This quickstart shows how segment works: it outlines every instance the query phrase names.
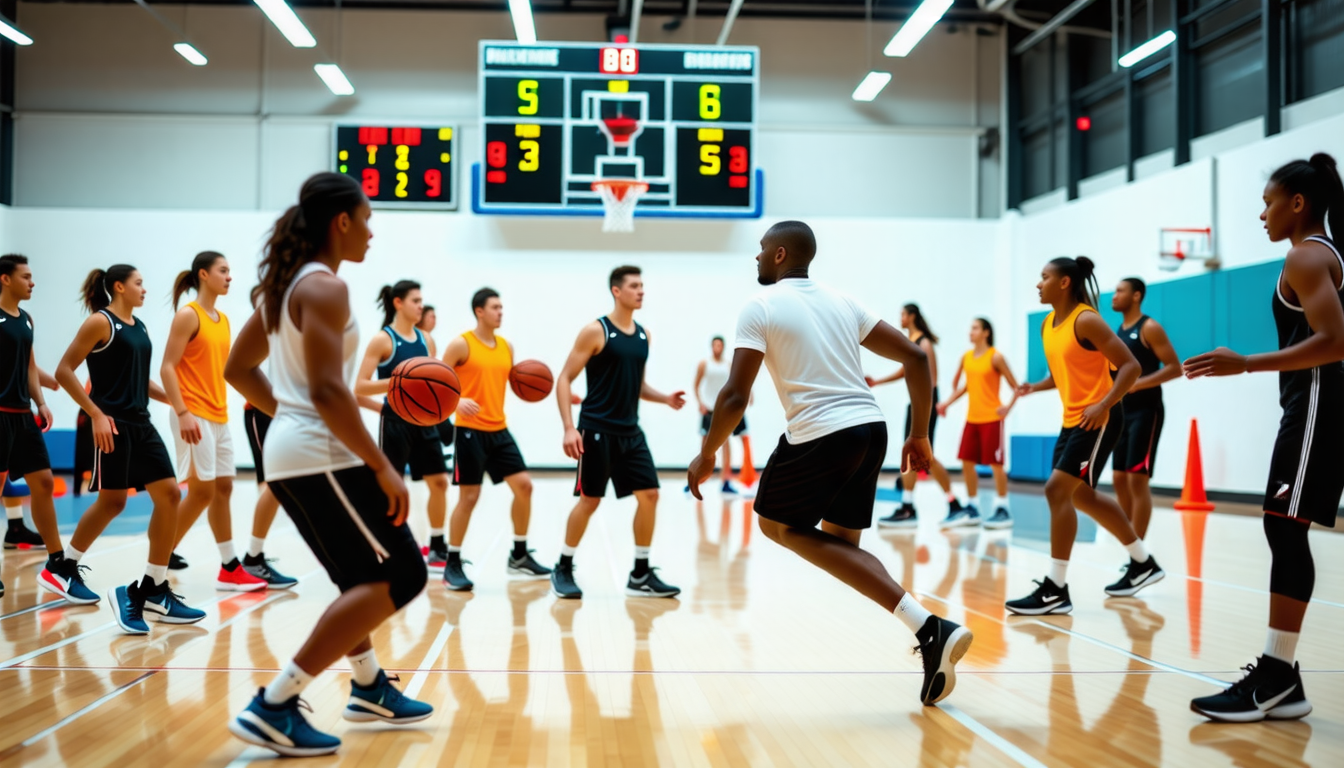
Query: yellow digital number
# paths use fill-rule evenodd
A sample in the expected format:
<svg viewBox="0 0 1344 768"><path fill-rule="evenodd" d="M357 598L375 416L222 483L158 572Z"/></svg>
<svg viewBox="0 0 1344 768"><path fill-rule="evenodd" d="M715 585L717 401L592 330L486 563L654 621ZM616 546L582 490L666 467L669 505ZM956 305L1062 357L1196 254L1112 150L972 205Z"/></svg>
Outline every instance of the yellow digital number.
<svg viewBox="0 0 1344 768"><path fill-rule="evenodd" d="M518 143L523 155L518 166L520 171L527 172L536 172L539 168L540 143L534 139L541 137L541 126L534 124L517 124L515 128L515 136L524 139Z"/></svg>
<svg viewBox="0 0 1344 768"><path fill-rule="evenodd" d="M408 182L408 174L404 172L400 172L396 174L397 182L395 193L398 198L404 198L408 196L407 188Z"/></svg>
<svg viewBox="0 0 1344 768"><path fill-rule="evenodd" d="M700 151L700 159L702 164L699 170L701 175L710 176L715 176L719 174L721 169L720 145L706 144L701 146Z"/></svg>
<svg viewBox="0 0 1344 768"><path fill-rule="evenodd" d="M377 149L377 145L371 145L366 146L368 157L368 161L367 165L372 166L376 165Z"/></svg>
<svg viewBox="0 0 1344 768"><path fill-rule="evenodd" d="M408 145L398 145L396 148L397 159L395 163L395 168L401 171L405 171L410 169L409 155L410 149Z"/></svg>
<svg viewBox="0 0 1344 768"><path fill-rule="evenodd" d="M533 115L537 114L539 107L539 99L538 94L539 84L537 80L521 80L518 85L518 97L524 103L519 106L518 111L520 115Z"/></svg>
<svg viewBox="0 0 1344 768"><path fill-rule="evenodd" d="M721 86L714 84L705 84L700 87L699 94L699 113L701 118L707 120L717 120L721 115Z"/></svg>

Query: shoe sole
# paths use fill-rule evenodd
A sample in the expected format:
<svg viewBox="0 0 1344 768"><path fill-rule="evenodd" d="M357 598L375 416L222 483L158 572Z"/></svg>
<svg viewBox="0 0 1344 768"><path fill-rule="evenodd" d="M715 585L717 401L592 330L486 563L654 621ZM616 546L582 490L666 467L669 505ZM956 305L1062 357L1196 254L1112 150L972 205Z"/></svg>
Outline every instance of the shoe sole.
<svg viewBox="0 0 1344 768"><path fill-rule="evenodd" d="M438 574L442 574L445 569L445 566L440 564L434 565L427 564L427 570L431 573Z"/></svg>
<svg viewBox="0 0 1344 768"><path fill-rule="evenodd" d="M879 520L877 524L879 528L894 529L916 529L918 526L918 521L886 522Z"/></svg>
<svg viewBox="0 0 1344 768"><path fill-rule="evenodd" d="M58 586L47 581L39 575L38 586L43 589L62 598L68 603L74 605L91 605L100 602L100 598L96 595L89 599L82 599L75 598L68 593L62 590Z"/></svg>
<svg viewBox="0 0 1344 768"><path fill-rule="evenodd" d="M260 591L267 588L268 584L263 582L256 584L236 584L228 582L217 581L215 587L216 591L227 591L244 593Z"/></svg>
<svg viewBox="0 0 1344 768"><path fill-rule="evenodd" d="M955 666L966 654L973 640L973 633L965 627L959 627L952 633L944 647L943 656L936 674L942 673L944 680L944 685L940 695L933 699L924 701L924 705L933 705L947 698L955 688L956 682L956 675Z"/></svg>
<svg viewBox="0 0 1344 768"><path fill-rule="evenodd" d="M399 725L409 724L423 721L433 716L433 711L423 715L397 718L389 718L365 711L346 708L341 715L343 719L350 722L380 722L388 724Z"/></svg>
<svg viewBox="0 0 1344 768"><path fill-rule="evenodd" d="M18 544L4 543L4 549L9 550L31 551L34 550L46 550L45 544L28 544L24 543Z"/></svg>
<svg viewBox="0 0 1344 768"><path fill-rule="evenodd" d="M1147 578L1141 584L1120 590L1114 590L1107 588L1104 590L1107 595L1113 597L1126 597L1133 596L1146 587L1159 582L1165 578L1165 571L1158 571Z"/></svg>
<svg viewBox="0 0 1344 768"><path fill-rule="evenodd" d="M149 610L145 610L144 616L147 623L150 622L172 625L189 625L197 623L201 621L206 617L204 613L199 617L193 618L172 617Z"/></svg>
<svg viewBox="0 0 1344 768"><path fill-rule="evenodd" d="M582 599L582 593L580 592L576 594L563 594L556 590L552 586L551 592L556 598L564 600L573 600Z"/></svg>
<svg viewBox="0 0 1344 768"><path fill-rule="evenodd" d="M1008 529L1013 527L1013 521L1008 521L1003 523L997 523L987 522L983 523L983 527L987 530L995 530Z"/></svg>
<svg viewBox="0 0 1344 768"><path fill-rule="evenodd" d="M626 588L625 592L628 597L647 598L673 598L680 594L680 589L662 592L646 591L630 588Z"/></svg>
<svg viewBox="0 0 1344 768"><path fill-rule="evenodd" d="M142 630L132 627L125 623L118 608L119 603L116 596L116 588L112 588L107 594L109 605L112 606L115 621L125 634L132 635L148 635L148 628Z"/></svg>
<svg viewBox="0 0 1344 768"><path fill-rule="evenodd" d="M542 573L536 573L529 571L518 569L511 566L507 570L508 575L515 578L533 580L550 579L550 572Z"/></svg>
<svg viewBox="0 0 1344 768"><path fill-rule="evenodd" d="M258 736L240 724L235 720L231 720L228 725L228 730L237 738L247 743L266 748L288 757L309 757L333 754L339 749L339 745L328 748L309 748L287 747Z"/></svg>
<svg viewBox="0 0 1344 768"><path fill-rule="evenodd" d="M458 586L453 585L445 580L443 583L446 590L457 592L468 592L472 591L474 587L474 583L466 585Z"/></svg>
<svg viewBox="0 0 1344 768"><path fill-rule="evenodd" d="M1065 615L1071 613L1073 607L1071 603L1066 603L1049 606L1042 609L1030 609L1016 608L1005 605L1006 610L1015 615L1033 616L1048 615Z"/></svg>

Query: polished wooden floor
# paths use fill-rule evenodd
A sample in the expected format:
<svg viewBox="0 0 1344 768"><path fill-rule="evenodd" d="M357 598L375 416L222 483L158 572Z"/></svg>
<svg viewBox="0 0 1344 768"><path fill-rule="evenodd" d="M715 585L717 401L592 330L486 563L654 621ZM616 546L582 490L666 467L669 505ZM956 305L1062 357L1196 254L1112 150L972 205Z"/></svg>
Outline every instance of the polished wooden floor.
<svg viewBox="0 0 1344 768"><path fill-rule="evenodd" d="M976 637L953 696L937 709L918 704L919 666L910 634L892 617L757 533L749 502L711 494L702 505L682 496L677 479L667 479L653 555L667 581L684 587L680 601L625 599L622 588L631 553L632 503L607 500L576 559L584 601L557 603L545 584L506 578L508 489L486 488L465 548L477 586L474 594L447 593L438 581L375 636L381 663L437 712L418 727L384 728L341 721L349 672L335 668L306 691L314 723L345 741L337 756L310 760L312 765L423 766L1099 766L1344 766L1344 537L1323 530L1312 535L1319 584L1299 652L1313 715L1300 722L1230 726L1208 724L1188 710L1188 700L1231 678L1262 649L1268 561L1258 518L1156 511L1148 540L1170 577L1136 599L1105 599L1101 587L1114 579L1125 553L1104 534L1076 548L1070 582L1077 610L1069 617L1005 618L1003 600L1026 593L1045 570L1044 507L1038 496L1015 495L1016 531L939 532L937 493L926 484L918 491L925 518L917 533L867 533L863 543L930 606L971 627ZM148 637L122 636L105 606L70 607L35 589L42 554L6 552L0 610L0 765L137 766L271 764L272 754L232 739L224 724L294 651L335 591L282 514L267 550L279 568L303 579L295 591L233 596L213 591L215 548L203 521L182 548L193 567L176 577L177 590L210 615L194 628L155 627ZM88 557L90 585L100 591L138 575L147 549L142 534L102 539ZM559 478L538 480L532 543L545 563L555 557L572 482ZM236 531L245 542L254 489L241 481L235 497Z"/></svg>

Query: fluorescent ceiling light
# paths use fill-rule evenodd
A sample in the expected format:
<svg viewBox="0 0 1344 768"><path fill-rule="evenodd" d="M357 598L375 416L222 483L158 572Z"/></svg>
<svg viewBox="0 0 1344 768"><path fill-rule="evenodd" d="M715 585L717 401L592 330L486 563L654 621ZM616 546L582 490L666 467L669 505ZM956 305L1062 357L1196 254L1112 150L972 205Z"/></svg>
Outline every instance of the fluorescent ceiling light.
<svg viewBox="0 0 1344 768"><path fill-rule="evenodd" d="M0 35L21 46L27 46L33 43L33 39L20 31L5 20L0 19Z"/></svg>
<svg viewBox="0 0 1344 768"><path fill-rule="evenodd" d="M1176 39L1176 33L1171 30L1167 30L1156 37L1144 43L1128 53L1120 57L1118 61L1119 65L1126 68L1131 67L1153 54L1173 43Z"/></svg>
<svg viewBox="0 0 1344 768"><path fill-rule="evenodd" d="M953 3L953 0L925 0L902 25L896 34L884 49L884 54L890 57L904 57L909 53L943 16Z"/></svg>
<svg viewBox="0 0 1344 768"><path fill-rule="evenodd" d="M871 71L867 75L855 89L852 95L853 100L864 102L872 102L892 79L891 73L878 71Z"/></svg>
<svg viewBox="0 0 1344 768"><path fill-rule="evenodd" d="M334 95L341 96L352 95L355 91L353 86L337 64L325 63L314 65L314 70Z"/></svg>
<svg viewBox="0 0 1344 768"><path fill-rule="evenodd" d="M205 66L208 62L207 58L192 45L184 42L180 43L174 45L174 50L190 63L195 66Z"/></svg>
<svg viewBox="0 0 1344 768"><path fill-rule="evenodd" d="M255 4L259 7L292 45L298 48L311 48L316 46L316 40L285 0L254 0Z"/></svg>
<svg viewBox="0 0 1344 768"><path fill-rule="evenodd" d="M537 40L530 0L509 0L508 4L518 42L525 44L535 44Z"/></svg>

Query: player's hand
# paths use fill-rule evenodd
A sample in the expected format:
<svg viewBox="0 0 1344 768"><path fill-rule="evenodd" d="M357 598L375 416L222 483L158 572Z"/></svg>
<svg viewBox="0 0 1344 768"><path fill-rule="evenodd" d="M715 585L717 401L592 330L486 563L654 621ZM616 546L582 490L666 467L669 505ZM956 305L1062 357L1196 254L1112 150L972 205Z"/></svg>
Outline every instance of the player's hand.
<svg viewBox="0 0 1344 768"><path fill-rule="evenodd" d="M91 420L95 447L103 453L113 453L115 445L113 435L119 434L114 420L110 417L101 414Z"/></svg>
<svg viewBox="0 0 1344 768"><path fill-rule="evenodd" d="M1109 410L1104 403L1099 402L1085 408L1082 415L1082 419L1079 426L1086 431L1094 431L1105 427L1109 419Z"/></svg>
<svg viewBox="0 0 1344 768"><path fill-rule="evenodd" d="M877 380L873 377L865 374L864 379L867 385L872 388L878 385Z"/></svg>
<svg viewBox="0 0 1344 768"><path fill-rule="evenodd" d="M675 410L680 410L685 404L685 391L676 391L667 396L666 404Z"/></svg>
<svg viewBox="0 0 1344 768"><path fill-rule="evenodd" d="M582 436L577 429L570 427L566 429L564 438L563 447L565 455L574 460L580 460L583 453L583 440Z"/></svg>
<svg viewBox="0 0 1344 768"><path fill-rule="evenodd" d="M1220 347L1212 351L1189 358L1183 363L1183 372L1186 377L1192 379L1207 376L1224 376L1235 375L1247 372L1248 368L1248 361L1247 357L1225 347Z"/></svg>
<svg viewBox="0 0 1344 768"><path fill-rule="evenodd" d="M946 417L946 414L949 407L949 403L945 401L935 404L935 409L939 417Z"/></svg>
<svg viewBox="0 0 1344 768"><path fill-rule="evenodd" d="M696 456L689 466L688 473L688 485L694 498L698 500L703 500L700 490L700 485L706 481L713 473L715 466L715 459L713 455L706 457L703 453Z"/></svg>
<svg viewBox="0 0 1344 768"><path fill-rule="evenodd" d="M383 467L376 471L376 478L379 485L387 497L389 504L387 516L392 519L393 525L398 527L404 524L408 517L409 511L409 494L401 474L393 468L390 462L385 462Z"/></svg>
<svg viewBox="0 0 1344 768"><path fill-rule="evenodd" d="M699 412L702 417L710 413L710 409L702 403L699 406Z"/></svg>
<svg viewBox="0 0 1344 768"><path fill-rule="evenodd" d="M193 445L199 444L202 438L202 433L198 422L194 415L189 412L187 412L179 417L179 424L181 437L187 443Z"/></svg>
<svg viewBox="0 0 1344 768"><path fill-rule="evenodd" d="M1007 405L1001 405L997 410L996 408L996 413L1000 418L1004 418L1008 415L1011 410L1011 406Z"/></svg>
<svg viewBox="0 0 1344 768"><path fill-rule="evenodd" d="M1031 383L1021 383L1015 391L1016 396L1021 397L1029 395L1035 391Z"/></svg>
<svg viewBox="0 0 1344 768"><path fill-rule="evenodd" d="M902 458L901 462L902 472L915 472L926 471L930 467L932 459L932 451L930 442L927 437L912 437L906 440L902 449Z"/></svg>
<svg viewBox="0 0 1344 768"><path fill-rule="evenodd" d="M581 405L584 399L576 394L571 394L571 404L575 406Z"/></svg>
<svg viewBox="0 0 1344 768"><path fill-rule="evenodd" d="M456 411L457 414L468 417L474 417L480 413L481 408L478 402L470 398L460 398Z"/></svg>
<svg viewBox="0 0 1344 768"><path fill-rule="evenodd" d="M54 421L52 413L45 403L38 406L38 411L39 425L42 432L47 432L52 428Z"/></svg>

